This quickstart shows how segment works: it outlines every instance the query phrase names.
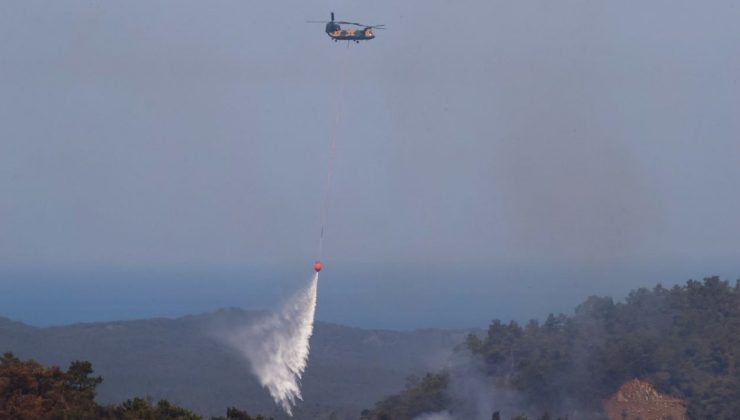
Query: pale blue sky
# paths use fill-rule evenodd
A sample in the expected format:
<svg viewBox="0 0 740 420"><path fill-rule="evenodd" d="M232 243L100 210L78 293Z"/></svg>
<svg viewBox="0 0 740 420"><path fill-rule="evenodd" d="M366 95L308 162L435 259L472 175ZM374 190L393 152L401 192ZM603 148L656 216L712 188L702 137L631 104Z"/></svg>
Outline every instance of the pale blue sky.
<svg viewBox="0 0 740 420"><path fill-rule="evenodd" d="M228 270L285 273L273 276L248 276L241 290L290 290L290 278L301 279L315 257L330 132L339 101L341 63L348 69L325 249L327 307L326 318L372 325L378 301L411 308L399 325L454 324L438 314L426 316L434 301L449 306L451 314L466 307L465 299L500 300L541 312L546 296L565 296L546 308L563 311L589 293L622 293L632 287L655 283L655 272L665 273L665 284L713 273L740 278L740 164L740 35L738 2L650 1L376 1L372 2L230 1L23 1L0 2L0 269L6 273L43 273L44 281L74 284L75 272L94 272L102 285L115 283L119 272L134 271L156 283L156 272L180 273ZM340 19L388 25L375 41L349 47L329 41L321 26L303 22L327 18L332 9ZM6 274L2 286L15 302L30 302L15 274ZM351 296L370 282L364 267L373 267L378 278L365 298ZM466 275L449 282L427 268L440 266ZM471 314L457 324L495 316L526 316L511 309L498 314ZM191 306L199 310L237 301L215 299ZM347 301L366 313L349 315L341 303ZM157 314L155 309L133 308L131 316ZM414 290L433 295L412 304ZM542 295L527 294L540 284ZM172 313L188 313L187 304Z"/></svg>

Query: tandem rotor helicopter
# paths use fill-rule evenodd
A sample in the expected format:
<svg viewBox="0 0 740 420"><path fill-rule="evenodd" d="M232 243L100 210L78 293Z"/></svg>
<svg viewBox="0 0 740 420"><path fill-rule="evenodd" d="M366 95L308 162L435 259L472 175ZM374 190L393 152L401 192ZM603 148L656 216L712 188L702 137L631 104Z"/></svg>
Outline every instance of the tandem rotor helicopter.
<svg viewBox="0 0 740 420"><path fill-rule="evenodd" d="M375 38L374 29L385 29L383 24L379 25L367 25L355 22L335 21L334 14L335 13L331 12L331 21L308 21L307 23L326 23L325 32L336 42L340 40L345 40L349 42L354 41L358 43L361 41L370 40ZM340 24L357 26L357 29L342 29Z"/></svg>

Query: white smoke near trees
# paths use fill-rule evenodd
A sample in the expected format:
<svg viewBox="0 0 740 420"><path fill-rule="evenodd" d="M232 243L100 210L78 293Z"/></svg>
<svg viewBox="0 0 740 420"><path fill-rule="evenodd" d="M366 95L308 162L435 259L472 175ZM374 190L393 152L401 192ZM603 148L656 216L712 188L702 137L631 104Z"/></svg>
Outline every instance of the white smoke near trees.
<svg viewBox="0 0 740 420"><path fill-rule="evenodd" d="M316 273L306 288L301 290L289 299L278 313L270 314L239 331L226 336L226 341L235 348L248 360L252 370L261 385L267 389L274 400L287 413L292 416L292 409L298 400L302 399L300 381L307 364L310 346L309 341L312 334L317 298L318 273Z"/></svg>
<svg viewBox="0 0 740 420"><path fill-rule="evenodd" d="M501 419L508 419L521 414L527 414L528 409L517 391L498 386L492 377L486 376L483 361L467 351L460 351L453 354L448 361L445 370L449 380L446 392L449 399L448 409L438 412L424 413L413 420L490 420L495 412L499 413Z"/></svg>
<svg viewBox="0 0 740 420"><path fill-rule="evenodd" d="M456 420L447 410L435 413L430 413L424 414L415 418L414 420Z"/></svg>

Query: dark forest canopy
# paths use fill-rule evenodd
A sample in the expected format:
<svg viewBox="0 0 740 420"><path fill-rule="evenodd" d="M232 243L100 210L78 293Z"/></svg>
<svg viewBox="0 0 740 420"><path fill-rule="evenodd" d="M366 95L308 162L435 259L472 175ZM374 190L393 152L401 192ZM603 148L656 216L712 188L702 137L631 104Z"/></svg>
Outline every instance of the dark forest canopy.
<svg viewBox="0 0 740 420"><path fill-rule="evenodd" d="M66 372L57 366L45 367L32 360L22 361L10 353L5 353L0 359L0 418L24 420L63 419L91 420L96 419L121 420L158 420L162 419L197 420L202 418L191 411L162 400L155 404L146 399L135 398L116 405L100 406L95 402L96 388L102 381L101 377L91 376L93 372L92 365L85 361L73 361ZM228 408L226 417L214 418L214 420L267 420L261 416L253 417L243 411L233 408Z"/></svg>
<svg viewBox="0 0 740 420"><path fill-rule="evenodd" d="M553 413L575 417L580 413L603 415L602 403L626 381L638 378L653 384L659 391L686 400L689 418L734 419L740 411L740 280L733 286L717 277L708 277L703 282L693 281L668 289L659 285L651 290L643 288L631 292L622 303L607 297L591 297L577 307L573 315L551 315L543 322L531 321L525 325L493 321L484 337L470 335L457 352L467 354L476 362L481 375L488 379L493 389L515 391L521 398L521 408L530 413ZM380 401L365 417L409 419L424 413L446 410L454 414L463 409L448 395L450 370L427 376L399 394Z"/></svg>

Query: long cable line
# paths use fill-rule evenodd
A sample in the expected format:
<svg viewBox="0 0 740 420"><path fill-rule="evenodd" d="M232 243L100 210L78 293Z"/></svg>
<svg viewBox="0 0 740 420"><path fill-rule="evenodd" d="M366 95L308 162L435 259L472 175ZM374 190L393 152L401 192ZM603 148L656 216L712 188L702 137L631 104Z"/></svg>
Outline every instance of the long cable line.
<svg viewBox="0 0 740 420"><path fill-rule="evenodd" d="M346 83L347 58L344 58L340 65L340 88L334 118L330 139L329 154L326 182L324 189L324 193L321 214L321 224L318 255L317 261L321 261L323 249L323 242L328 218L329 204L332 187L334 164L336 153L336 144L344 106Z"/></svg>

